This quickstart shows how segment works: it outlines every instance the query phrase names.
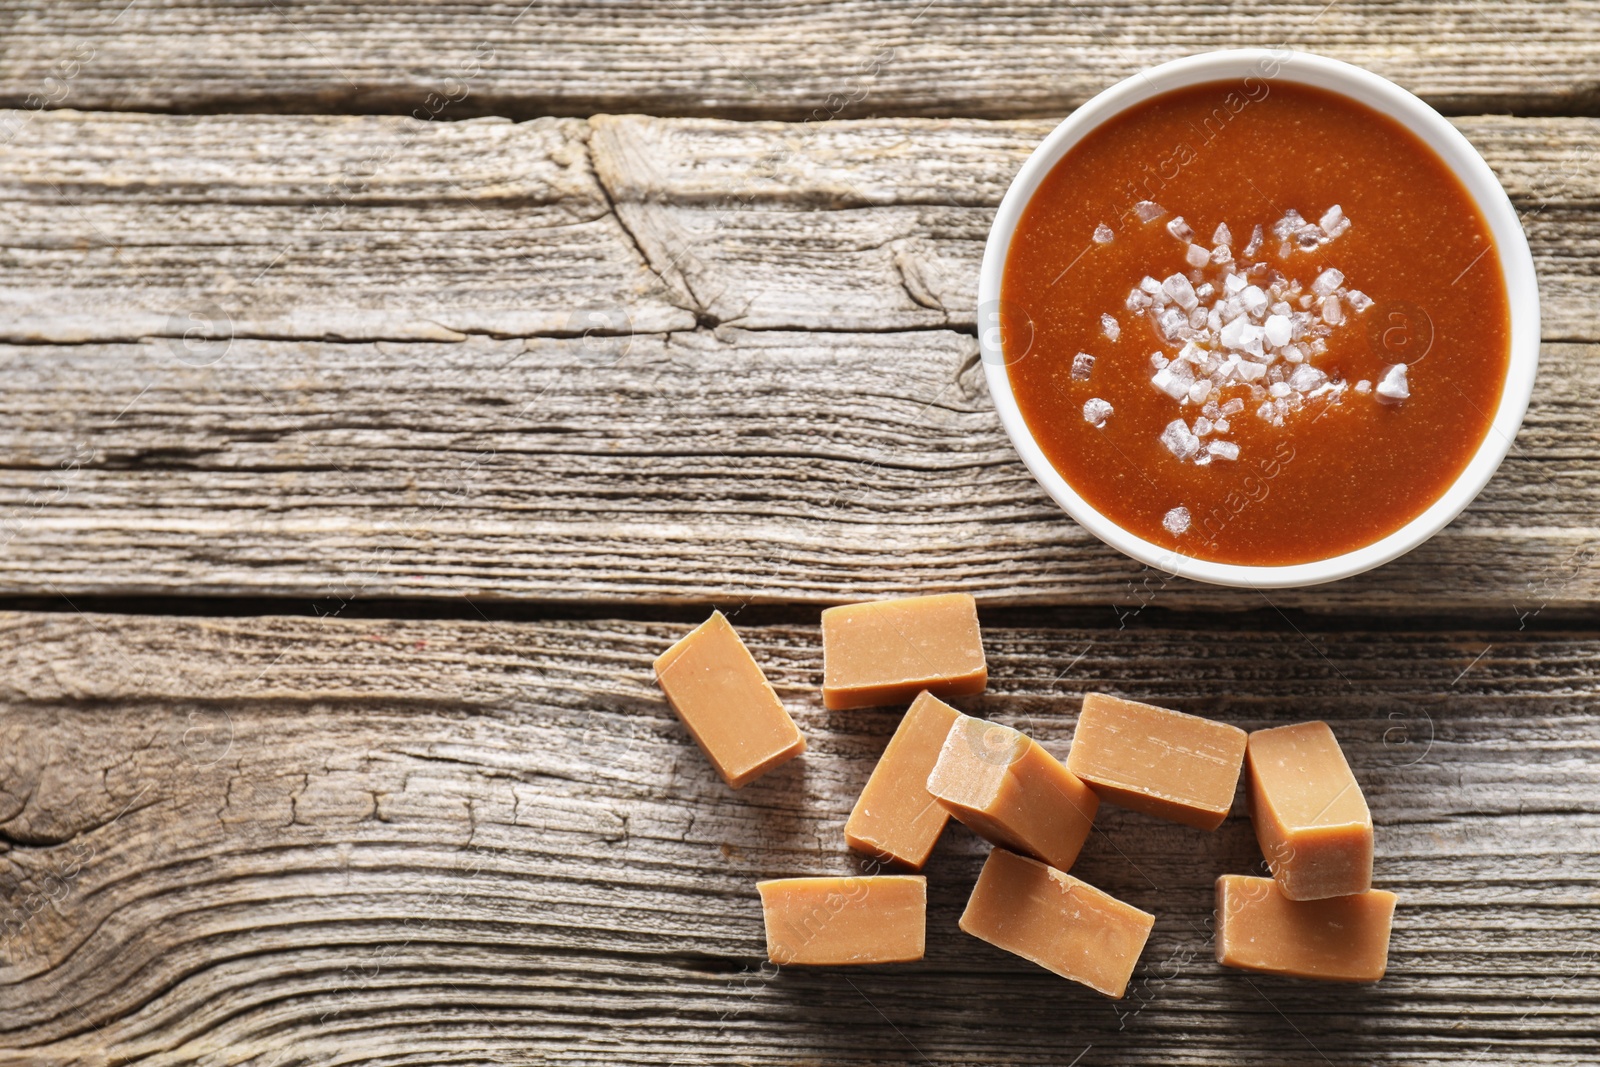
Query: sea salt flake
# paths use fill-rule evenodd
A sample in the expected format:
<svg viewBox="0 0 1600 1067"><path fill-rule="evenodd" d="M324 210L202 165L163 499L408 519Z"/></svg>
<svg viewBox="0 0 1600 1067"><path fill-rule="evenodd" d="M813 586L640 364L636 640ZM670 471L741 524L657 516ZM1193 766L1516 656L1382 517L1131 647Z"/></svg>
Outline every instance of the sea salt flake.
<svg viewBox="0 0 1600 1067"><path fill-rule="evenodd" d="M1218 224L1213 234L1212 241L1213 245L1229 245L1233 242L1231 232L1225 222Z"/></svg>
<svg viewBox="0 0 1600 1067"><path fill-rule="evenodd" d="M1195 290L1197 298L1203 303L1212 299L1215 294L1215 290L1213 286L1210 282L1206 282L1198 286Z"/></svg>
<svg viewBox="0 0 1600 1067"><path fill-rule="evenodd" d="M1213 440L1207 443L1207 452L1212 457L1229 461L1236 461L1240 451L1237 443L1224 440Z"/></svg>
<svg viewBox="0 0 1600 1067"><path fill-rule="evenodd" d="M1340 204L1334 204L1328 208L1319 220L1318 225L1325 231L1331 234L1337 229L1344 218Z"/></svg>
<svg viewBox="0 0 1600 1067"><path fill-rule="evenodd" d="M1263 227L1259 224L1254 227L1251 238L1243 250L1243 255L1247 258L1253 258L1259 251L1264 239Z"/></svg>
<svg viewBox="0 0 1600 1067"><path fill-rule="evenodd" d="M1175 307L1169 307L1162 312L1158 318L1158 324L1167 340L1177 340L1188 325L1188 318L1181 310Z"/></svg>
<svg viewBox="0 0 1600 1067"><path fill-rule="evenodd" d="M1227 433L1230 427L1229 420L1226 418L1215 420L1214 427L1215 432L1220 433Z"/></svg>
<svg viewBox="0 0 1600 1067"><path fill-rule="evenodd" d="M1135 204L1134 210L1142 222L1148 223L1160 217L1165 211L1160 205L1152 201L1144 200Z"/></svg>
<svg viewBox="0 0 1600 1067"><path fill-rule="evenodd" d="M1120 326L1117 319L1109 314L1102 314L1101 319L1102 332L1109 341L1116 342L1120 336Z"/></svg>
<svg viewBox="0 0 1600 1067"><path fill-rule="evenodd" d="M1094 356L1089 354L1080 352L1074 357L1071 369L1071 378L1076 381L1085 381L1090 378L1096 360Z"/></svg>
<svg viewBox="0 0 1600 1067"><path fill-rule="evenodd" d="M1131 290L1125 304L1126 309L1132 311L1138 311L1151 307L1151 297L1141 289L1137 287Z"/></svg>
<svg viewBox="0 0 1600 1067"><path fill-rule="evenodd" d="M1375 388L1376 393L1383 398L1396 401L1404 400L1409 397L1409 388L1407 378L1407 364L1397 363L1386 368Z"/></svg>
<svg viewBox="0 0 1600 1067"><path fill-rule="evenodd" d="M1343 309L1337 296L1330 294L1322 299L1321 308L1324 322L1330 325L1341 325L1344 321Z"/></svg>
<svg viewBox="0 0 1600 1067"><path fill-rule="evenodd" d="M1312 292L1319 296L1326 296L1332 293L1341 286L1344 280L1344 275L1338 269L1328 268L1318 275L1311 286Z"/></svg>
<svg viewBox="0 0 1600 1067"><path fill-rule="evenodd" d="M1187 394L1190 402L1198 404L1203 403L1209 395L1212 386L1210 380L1203 379L1193 383L1190 387Z"/></svg>
<svg viewBox="0 0 1600 1067"><path fill-rule="evenodd" d="M1230 296L1235 295L1241 291L1248 285L1248 281L1243 275L1230 273L1226 278L1224 284L1224 289Z"/></svg>
<svg viewBox="0 0 1600 1067"><path fill-rule="evenodd" d="M1206 266L1211 260L1211 255L1205 248L1198 244L1191 243L1187 247L1185 255L1186 260L1189 265L1197 268Z"/></svg>
<svg viewBox="0 0 1600 1067"><path fill-rule="evenodd" d="M1292 208L1287 211L1283 217L1273 224L1272 231L1274 235L1280 238L1287 238L1299 230L1305 225L1305 221L1298 211Z"/></svg>
<svg viewBox="0 0 1600 1067"><path fill-rule="evenodd" d="M1251 285L1246 287L1238 294L1241 305L1252 316L1260 316L1266 309L1269 302L1267 296L1259 286Z"/></svg>
<svg viewBox="0 0 1600 1067"><path fill-rule="evenodd" d="M1191 522L1191 515L1186 507L1180 506L1170 509L1163 518L1163 527L1174 535L1181 535L1189 529Z"/></svg>
<svg viewBox="0 0 1600 1067"><path fill-rule="evenodd" d="M1198 437L1204 437L1212 433L1214 427L1212 421L1204 415L1197 417L1193 425L1193 433Z"/></svg>
<svg viewBox="0 0 1600 1067"><path fill-rule="evenodd" d="M1303 393L1308 393L1322 386L1327 380L1327 376L1323 371L1307 364L1302 364L1295 369L1288 379L1288 386L1298 392Z"/></svg>
<svg viewBox="0 0 1600 1067"><path fill-rule="evenodd" d="M1151 276L1147 275L1140 280L1139 288L1152 295L1158 293L1161 289L1161 283Z"/></svg>
<svg viewBox="0 0 1600 1067"><path fill-rule="evenodd" d="M1103 222L1098 224L1094 232L1093 237L1094 242L1100 244L1107 244L1112 242L1115 235L1113 230Z"/></svg>
<svg viewBox="0 0 1600 1067"><path fill-rule="evenodd" d="M1097 397L1088 399L1084 404L1082 409L1084 420L1097 428L1103 427L1107 419L1113 412L1113 406L1103 399Z"/></svg>
<svg viewBox="0 0 1600 1067"><path fill-rule="evenodd" d="M1354 389L1356 393L1364 395L1370 393L1372 389L1372 384L1370 380L1362 379L1355 384Z"/></svg>
<svg viewBox="0 0 1600 1067"><path fill-rule="evenodd" d="M1290 341L1292 336L1292 326L1289 318L1281 314L1274 314L1268 316L1264 324L1264 330L1267 342L1274 348L1282 347Z"/></svg>
<svg viewBox="0 0 1600 1067"><path fill-rule="evenodd" d="M1243 400L1236 397L1229 400L1220 408L1223 415L1235 415L1243 412L1245 407Z"/></svg>
<svg viewBox="0 0 1600 1067"><path fill-rule="evenodd" d="M1181 274L1173 274L1165 279L1161 284L1162 289L1176 303L1186 311L1194 309L1198 303L1198 298L1192 284L1188 278Z"/></svg>
<svg viewBox="0 0 1600 1067"><path fill-rule="evenodd" d="M1233 257L1230 246L1226 244L1218 244L1213 248L1210 258L1212 263L1218 265L1225 265L1233 262Z"/></svg>
<svg viewBox="0 0 1600 1067"><path fill-rule="evenodd" d="M1169 362L1166 356L1159 352L1153 352L1150 357L1150 361L1151 365L1155 370L1159 370L1168 366Z"/></svg>
<svg viewBox="0 0 1600 1067"><path fill-rule="evenodd" d="M1200 442L1182 419L1175 419L1166 426L1160 438L1163 445L1176 457L1181 460L1189 458L1199 450Z"/></svg>
<svg viewBox="0 0 1600 1067"><path fill-rule="evenodd" d="M1179 240L1187 242L1193 240L1194 232L1191 226L1185 222L1184 217L1180 215L1175 217L1167 223L1167 231Z"/></svg>
<svg viewBox="0 0 1600 1067"><path fill-rule="evenodd" d="M1257 381L1267 373L1268 368L1263 364L1247 361L1242 361L1237 366L1235 372L1241 381L1248 382Z"/></svg>
<svg viewBox="0 0 1600 1067"><path fill-rule="evenodd" d="M1169 364L1158 369L1151 379L1152 384L1173 399L1181 401L1187 398L1189 388L1193 383L1193 377L1188 365L1181 362Z"/></svg>
<svg viewBox="0 0 1600 1067"><path fill-rule="evenodd" d="M1363 292L1359 290L1352 289L1345 292L1345 300L1358 315L1373 305L1373 300Z"/></svg>
<svg viewBox="0 0 1600 1067"><path fill-rule="evenodd" d="M1286 382L1281 381L1272 383L1269 387L1268 391L1271 396L1275 398L1280 398L1285 397L1292 391L1292 387Z"/></svg>

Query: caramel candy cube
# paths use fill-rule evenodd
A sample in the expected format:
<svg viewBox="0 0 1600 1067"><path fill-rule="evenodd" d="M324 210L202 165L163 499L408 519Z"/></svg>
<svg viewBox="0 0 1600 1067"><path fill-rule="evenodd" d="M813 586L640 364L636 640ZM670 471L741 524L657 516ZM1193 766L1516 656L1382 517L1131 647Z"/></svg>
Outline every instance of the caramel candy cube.
<svg viewBox="0 0 1600 1067"><path fill-rule="evenodd" d="M1228 724L1097 693L1085 694L1067 764L1068 769L1092 788L1102 798L1131 809L1205 830L1215 830L1225 819L1231 807L1241 771L1248 737L1245 731Z"/></svg>
<svg viewBox="0 0 1600 1067"><path fill-rule="evenodd" d="M1068 979L1087 986L1111 998L1121 998L1153 926L1154 916L1116 899L1073 876L1026 857L998 848L991 851L958 926L964 931Z"/></svg>
<svg viewBox="0 0 1600 1067"><path fill-rule="evenodd" d="M1329 725L1316 721L1250 733L1247 754L1250 813L1262 852L1283 894L1291 900L1312 900L1360 893L1370 889L1373 859L1373 831L1369 808Z"/></svg>
<svg viewBox="0 0 1600 1067"><path fill-rule="evenodd" d="M846 841L852 848L921 869L947 823L950 813L928 792L927 783L949 731L961 714L929 693L923 691L911 705L871 775L845 826Z"/></svg>
<svg viewBox="0 0 1600 1067"><path fill-rule="evenodd" d="M806 743L762 672L726 618L715 610L709 619L654 660L655 677L673 709L729 786L737 789L804 751Z"/></svg>
<svg viewBox="0 0 1600 1067"><path fill-rule="evenodd" d="M1215 948L1217 962L1224 966L1289 976L1351 982L1376 982L1384 976L1396 895L1380 889L1357 894L1304 901L1288 899L1274 879L1225 874L1216 880Z"/></svg>
<svg viewBox="0 0 1600 1067"><path fill-rule="evenodd" d="M975 695L985 690L987 674L974 597L964 594L947 594L852 604L826 609L822 614L824 669L823 699L826 709L837 710L907 702L924 689L940 697Z"/></svg>
<svg viewBox="0 0 1600 1067"><path fill-rule="evenodd" d="M924 956L926 923L926 878L919 875L878 875L874 876L786 878L759 882L769 959L776 964L847 965L916 961Z"/></svg>
<svg viewBox="0 0 1600 1067"><path fill-rule="evenodd" d="M1035 857L1063 871L1071 867L1090 832L1098 804L1097 795L1036 742L1012 728L962 714L952 726L928 780L928 791L957 819L994 844Z"/></svg>

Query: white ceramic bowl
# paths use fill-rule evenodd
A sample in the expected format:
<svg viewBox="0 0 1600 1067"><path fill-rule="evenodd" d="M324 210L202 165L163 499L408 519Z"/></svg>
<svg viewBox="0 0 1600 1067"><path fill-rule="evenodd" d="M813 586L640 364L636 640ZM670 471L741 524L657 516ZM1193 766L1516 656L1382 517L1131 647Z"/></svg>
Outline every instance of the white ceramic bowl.
<svg viewBox="0 0 1600 1067"><path fill-rule="evenodd" d="M1009 437L1035 478L1076 521L1114 548L1165 573L1216 584L1256 588L1298 587L1341 579L1381 565L1415 548L1453 520L1481 491L1511 447L1529 401L1537 367L1540 330L1537 284L1532 258L1517 215L1494 174L1466 138L1426 103L1384 78L1350 64L1288 49L1242 49L1212 52L1165 63L1116 84L1090 100L1052 131L1026 161L1004 196L988 239L979 279L979 338L989 388ZM1488 434L1460 476L1438 500L1406 525L1368 546L1323 560L1287 566L1250 566L1209 562L1184 555L1128 532L1091 507L1047 460L1017 408L1001 348L998 310L1003 266L1017 222L1043 178L1089 132L1130 107L1166 92L1198 84L1247 77L1303 84L1339 93L1392 117L1422 139L1455 173L1486 218L1500 257L1510 309L1510 354L1506 382Z"/></svg>

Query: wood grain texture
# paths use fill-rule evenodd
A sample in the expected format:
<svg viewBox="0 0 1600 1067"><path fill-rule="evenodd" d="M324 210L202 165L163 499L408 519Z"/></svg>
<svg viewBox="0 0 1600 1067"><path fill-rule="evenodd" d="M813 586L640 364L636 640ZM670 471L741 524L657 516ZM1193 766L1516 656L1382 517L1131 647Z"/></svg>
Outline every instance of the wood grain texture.
<svg viewBox="0 0 1600 1067"><path fill-rule="evenodd" d="M1324 716L1345 744L1377 824L1377 881L1400 894L1389 975L1378 987L1336 987L1225 972L1211 961L1207 924L1214 875L1255 869L1261 859L1242 813L1211 835L1106 806L1075 874L1159 916L1127 1001L1111 1003L958 933L955 923L982 859L982 843L953 824L931 861L928 957L922 964L853 970L764 969L756 878L859 871L841 827L900 711L822 711L817 627L745 626L744 635L811 743L805 756L735 794L717 779L651 684L649 660L686 627L609 621L527 624L11 615L0 617L0 894L6 922L0 973L0 1062L36 1064L513 1063L1066 1062L1092 1044L1081 1064L1543 1063L1586 1063L1600 1037L1599 720L1592 668L1600 646L1590 634L1233 631L1222 644L1211 630L987 630L991 690L966 708L1020 727L1063 754L1083 690L1102 687L1255 728Z"/></svg>
<svg viewBox="0 0 1600 1067"><path fill-rule="evenodd" d="M1016 170L1052 125L1046 122L887 120L784 124L612 117L578 120L428 122L386 117L167 116L9 112L16 133L0 161L0 339L22 342L138 339L153 336L419 340L669 331L722 322L748 329L885 330L973 326L977 271L994 210ZM1525 221L1540 276L1544 334L1553 340L1600 340L1596 263L1600 261L1600 184L1595 179L1600 120L1475 117L1456 121L1499 174Z"/></svg>
<svg viewBox="0 0 1600 1067"><path fill-rule="evenodd" d="M325 611L355 597L491 598L658 603L836 602L875 596L958 589L993 603L1077 604L1121 613L1155 607L1262 609L1264 595L1170 579L1116 554L1076 526L1041 491L1008 445L985 389L974 338L950 330L862 334L722 330L678 334L425 344L234 341L206 367L182 363L165 339L141 345L0 346L0 444L9 460L0 470L0 584L13 593L301 596ZM1600 592L1595 556L1600 466L1590 412L1600 387L1595 345L1546 345L1539 392L1513 453L1477 502L1434 540L1391 566L1326 587L1271 593L1270 604L1326 611L1485 611L1510 620L1548 607L1589 605Z"/></svg>
<svg viewBox="0 0 1600 1067"><path fill-rule="evenodd" d="M1600 9L1590 0L1555 5L1526 0L1486 5L1460 0L1394 4L1373 0L1282 0L1252 5L1019 0L976 7L952 2L856 0L771 7L742 0L575 0L385 4L216 2L97 4L89 0L8 0L0 16L0 103L150 110L412 111L448 101L451 114L579 115L627 109L659 114L795 119L850 114L1006 116L1060 114L1114 81L1160 61L1214 48L1262 45L1320 52L1367 66L1454 112L1594 107L1594 70L1600 54Z"/></svg>

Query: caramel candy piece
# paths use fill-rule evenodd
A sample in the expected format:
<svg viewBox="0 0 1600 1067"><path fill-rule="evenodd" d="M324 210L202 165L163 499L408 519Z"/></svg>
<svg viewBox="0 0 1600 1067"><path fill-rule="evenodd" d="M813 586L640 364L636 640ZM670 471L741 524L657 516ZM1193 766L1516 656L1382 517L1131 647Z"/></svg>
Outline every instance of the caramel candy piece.
<svg viewBox="0 0 1600 1067"><path fill-rule="evenodd" d="M1285 896L1274 879L1225 874L1216 880L1215 950L1217 962L1225 966L1290 976L1352 982L1376 982L1385 974L1392 918L1397 898L1395 893L1379 890L1309 901L1296 901Z"/></svg>
<svg viewBox="0 0 1600 1067"><path fill-rule="evenodd" d="M964 931L1068 979L1087 986L1111 998L1121 998L1154 923L1154 916L1116 899L1073 876L1032 859L998 848L991 851L958 926Z"/></svg>
<svg viewBox="0 0 1600 1067"><path fill-rule="evenodd" d="M737 789L804 751L806 743L762 672L726 618L715 610L709 619L654 660L656 678L671 706L729 786Z"/></svg>
<svg viewBox="0 0 1600 1067"><path fill-rule="evenodd" d="M913 702L886 748L855 805L844 829L848 846L916 868L923 867L950 815L927 790L928 779L951 727L961 714L926 691Z"/></svg>
<svg viewBox="0 0 1600 1067"><path fill-rule="evenodd" d="M1097 796L1036 742L1012 728L962 714L952 726L928 781L928 791L955 817L992 843L1035 857L1063 871L1071 867L1089 834L1098 805Z"/></svg>
<svg viewBox="0 0 1600 1067"><path fill-rule="evenodd" d="M1102 694L1086 693L1067 762L1068 769L1093 788L1100 797L1131 809L1206 830L1215 830L1225 819L1231 807L1243 763L1248 735L1232 725Z"/></svg>
<svg viewBox="0 0 1600 1067"><path fill-rule="evenodd" d="M906 702L925 689L940 697L975 695L985 690L987 674L974 597L964 594L947 594L853 604L826 609L822 614L824 669L823 701L827 709L836 710Z"/></svg>
<svg viewBox="0 0 1600 1067"><path fill-rule="evenodd" d="M878 875L847 877L805 877L761 881L757 886L762 902L769 960L777 964L846 965L916 961L924 956L926 923L926 878L919 875Z"/></svg>
<svg viewBox="0 0 1600 1067"><path fill-rule="evenodd" d="M1322 721L1251 732L1248 743L1249 803L1256 834L1269 867L1286 897L1295 900L1311 900L1361 893L1370 888L1373 858L1373 831L1369 809L1331 729Z"/></svg>

